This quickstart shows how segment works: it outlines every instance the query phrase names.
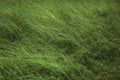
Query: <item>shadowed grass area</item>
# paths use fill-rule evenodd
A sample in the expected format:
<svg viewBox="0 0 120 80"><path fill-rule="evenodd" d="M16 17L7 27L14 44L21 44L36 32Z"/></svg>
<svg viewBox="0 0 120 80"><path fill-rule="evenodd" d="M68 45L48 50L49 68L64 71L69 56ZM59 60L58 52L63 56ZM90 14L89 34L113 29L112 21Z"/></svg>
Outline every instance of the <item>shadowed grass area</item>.
<svg viewBox="0 0 120 80"><path fill-rule="evenodd" d="M119 80L120 78L120 38L120 9L119 0L61 0L6 0L0 0L0 80Z"/></svg>

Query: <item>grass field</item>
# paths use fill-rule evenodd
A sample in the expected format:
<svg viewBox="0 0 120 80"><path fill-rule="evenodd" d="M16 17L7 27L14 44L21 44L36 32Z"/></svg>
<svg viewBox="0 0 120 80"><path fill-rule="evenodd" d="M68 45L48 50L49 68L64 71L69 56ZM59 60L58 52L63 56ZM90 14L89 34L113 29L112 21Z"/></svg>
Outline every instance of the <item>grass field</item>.
<svg viewBox="0 0 120 80"><path fill-rule="evenodd" d="M0 80L120 80L120 0L0 0Z"/></svg>

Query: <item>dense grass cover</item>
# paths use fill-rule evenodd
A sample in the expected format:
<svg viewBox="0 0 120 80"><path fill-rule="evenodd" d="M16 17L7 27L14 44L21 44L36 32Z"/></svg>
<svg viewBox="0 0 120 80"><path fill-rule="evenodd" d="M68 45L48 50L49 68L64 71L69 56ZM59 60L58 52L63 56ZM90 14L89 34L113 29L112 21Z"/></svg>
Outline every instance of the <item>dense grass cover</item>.
<svg viewBox="0 0 120 80"><path fill-rule="evenodd" d="M120 78L120 0L0 0L0 80L119 80Z"/></svg>

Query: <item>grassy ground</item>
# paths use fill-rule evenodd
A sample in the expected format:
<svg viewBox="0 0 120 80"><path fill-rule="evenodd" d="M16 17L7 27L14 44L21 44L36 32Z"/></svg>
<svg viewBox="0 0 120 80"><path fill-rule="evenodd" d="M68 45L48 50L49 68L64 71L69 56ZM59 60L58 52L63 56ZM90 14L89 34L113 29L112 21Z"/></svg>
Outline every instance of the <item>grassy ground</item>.
<svg viewBox="0 0 120 80"><path fill-rule="evenodd" d="M0 0L0 80L119 80L120 78L120 0Z"/></svg>

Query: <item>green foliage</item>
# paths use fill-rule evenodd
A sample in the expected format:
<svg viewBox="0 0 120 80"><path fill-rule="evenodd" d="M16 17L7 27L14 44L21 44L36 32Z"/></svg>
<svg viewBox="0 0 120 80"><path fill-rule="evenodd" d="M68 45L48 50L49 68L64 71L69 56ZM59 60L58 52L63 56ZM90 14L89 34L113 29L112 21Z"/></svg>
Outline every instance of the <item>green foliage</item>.
<svg viewBox="0 0 120 80"><path fill-rule="evenodd" d="M0 0L0 80L119 80L120 78L120 38L120 9L119 0Z"/></svg>

